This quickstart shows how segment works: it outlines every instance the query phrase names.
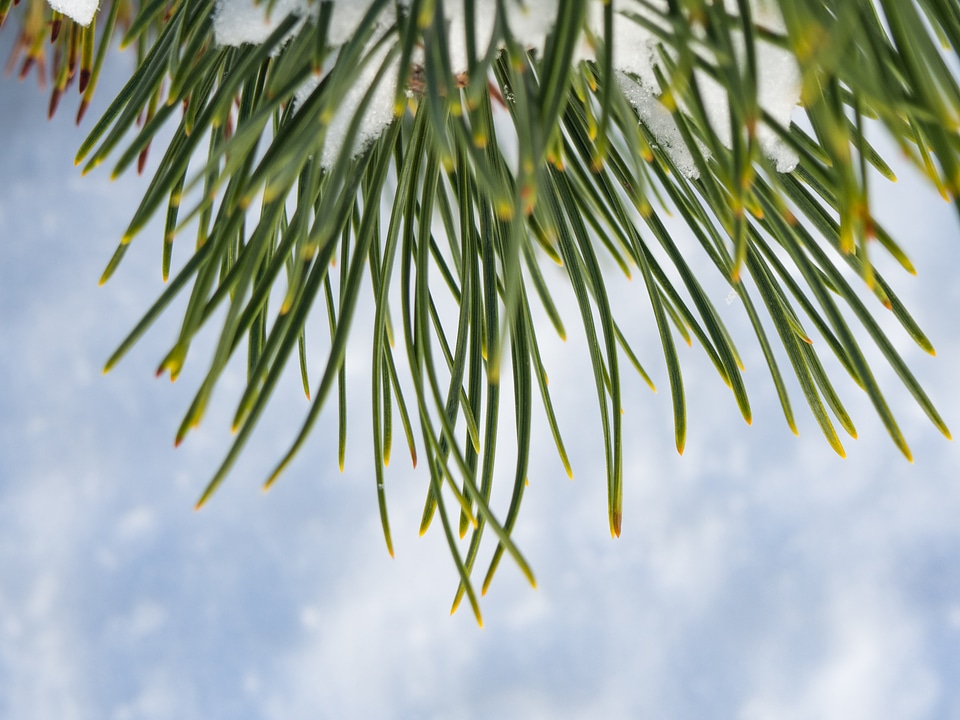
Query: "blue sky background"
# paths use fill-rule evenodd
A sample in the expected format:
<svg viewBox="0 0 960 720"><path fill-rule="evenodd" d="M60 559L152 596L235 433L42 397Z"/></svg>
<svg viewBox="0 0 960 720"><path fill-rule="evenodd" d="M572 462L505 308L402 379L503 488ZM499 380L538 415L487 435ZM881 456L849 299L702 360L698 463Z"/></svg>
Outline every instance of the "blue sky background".
<svg viewBox="0 0 960 720"><path fill-rule="evenodd" d="M307 409L291 374L238 467L202 513L191 508L229 443L229 416L244 379L238 367L225 378L204 425L174 452L172 438L210 353L201 342L176 385L152 376L177 329L176 312L166 316L108 377L99 372L106 358L160 290L160 227L152 226L139 236L116 276L102 289L96 283L144 189L144 180L108 181L107 167L81 179L71 160L84 134L72 127L73 97L46 123L46 94L6 77L0 81L0 688L0 716L10 718L100 718L599 717L890 720L960 718L960 449L935 431L886 365L874 366L917 459L912 466L899 455L865 397L839 375L835 377L862 439L846 442L847 460L835 457L795 391L800 438L788 432L758 349L721 282L707 286L714 302L736 330L754 410L753 427L743 424L732 398L698 348L681 348L691 420L683 458L673 448L669 392L639 281L618 283L615 298L632 341L662 390L656 395L627 375L624 533L616 542L609 538L599 425L592 380L570 292L559 291L571 340L562 344L544 327L540 336L576 480L567 480L539 414L533 465L516 538L536 571L540 589L532 591L506 560L483 604L485 627L479 630L466 608L448 618L456 577L439 527L416 537L427 478L410 468L400 445L386 476L397 559L387 556L379 529L370 452L367 348L362 341L350 349L351 416L346 472L336 470L336 409L326 411L306 450L269 495L258 487ZM876 185L875 204L919 268L915 279L878 260L939 351L932 359L889 323L892 338L955 432L960 425L960 391L954 377L960 358L960 229L955 210L902 171L898 185ZM121 60L98 92L101 107L122 80ZM505 445L499 481L510 484L513 466ZM0 35L0 54L7 54L13 33ZM325 320L316 318L317 347Z"/></svg>

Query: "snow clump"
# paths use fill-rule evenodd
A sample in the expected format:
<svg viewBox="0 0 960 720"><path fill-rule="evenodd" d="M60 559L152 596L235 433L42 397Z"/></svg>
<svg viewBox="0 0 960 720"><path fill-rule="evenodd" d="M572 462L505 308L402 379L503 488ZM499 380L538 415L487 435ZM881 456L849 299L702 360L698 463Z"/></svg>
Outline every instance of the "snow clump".
<svg viewBox="0 0 960 720"><path fill-rule="evenodd" d="M613 44L613 65L619 71L618 78L621 89L638 111L641 119L671 158L686 175L695 175L692 156L682 139L671 116L657 98L661 89L654 72L659 56L656 35L641 25L622 15L622 11L644 14L635 3L613 0L615 13ZM789 51L760 40L755 43L757 75L757 101L778 125L789 127L793 111L799 101L801 89L801 77L795 58ZM726 147L730 147L732 140L727 90L704 71L695 70L695 76L708 121ZM764 154L771 159L779 172L791 172L800 160L794 150L766 125L758 124L757 139ZM785 34L786 28L776 3L769 0L750 0L753 23L771 32ZM593 2L589 23L596 34L602 32L602 9L599 3ZM735 50L742 62L745 53L745 43L741 32L733 32ZM734 16L739 15L737 0L724 0L725 11ZM651 3L665 12L667 5L666 0L655 0Z"/></svg>
<svg viewBox="0 0 960 720"><path fill-rule="evenodd" d="M59 12L82 26L89 26L95 14L99 7L99 0L48 0L48 4L55 12Z"/></svg>

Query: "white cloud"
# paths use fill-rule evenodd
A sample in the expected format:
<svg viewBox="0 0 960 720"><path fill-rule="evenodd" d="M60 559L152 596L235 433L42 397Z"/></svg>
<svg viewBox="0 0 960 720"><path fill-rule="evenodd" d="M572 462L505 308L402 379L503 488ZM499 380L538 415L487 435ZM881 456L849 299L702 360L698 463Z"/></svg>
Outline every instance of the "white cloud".
<svg viewBox="0 0 960 720"><path fill-rule="evenodd" d="M849 576L837 579L837 587L830 589L821 617L814 618L815 640L775 635L757 656L755 670L760 688L744 704L740 717L744 720L822 718L826 720L902 720L933 717L940 688L936 673L924 651L922 631L912 614L895 605L896 588L882 587ZM798 651L803 660L799 663L785 659Z"/></svg>

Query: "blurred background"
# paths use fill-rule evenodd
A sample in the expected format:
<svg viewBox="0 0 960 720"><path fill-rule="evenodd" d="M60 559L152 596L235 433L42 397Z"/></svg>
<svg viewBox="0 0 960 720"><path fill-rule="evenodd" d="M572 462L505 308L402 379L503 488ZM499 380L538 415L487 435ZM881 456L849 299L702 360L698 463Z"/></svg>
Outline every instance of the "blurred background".
<svg viewBox="0 0 960 720"><path fill-rule="evenodd" d="M467 607L447 616L458 580L439 524L420 539L417 532L428 480L424 467L414 472L398 436L387 478L396 559L388 557L380 531L370 450L369 351L360 307L357 338L349 351L350 432L345 472L338 472L336 405L325 411L305 450L268 495L259 486L298 428L308 406L291 372L232 475L200 513L192 507L230 443L229 418L244 381L242 367L232 365L201 428L174 451L173 436L209 361L210 337L196 345L177 384L153 375L178 330L177 311L168 312L111 374L102 377L103 362L160 292L160 228L156 223L138 236L115 277L101 289L96 284L142 194L151 170L110 183L108 165L82 178L72 159L85 133L122 83L133 59L115 55L83 129L74 128L74 95L46 122L47 95L31 80L0 79L0 716L8 718L425 718L546 717L960 719L960 448L939 435L876 352L874 369L915 455L911 465L897 452L867 399L839 372L833 377L860 433L842 460L832 452L792 383L799 438L788 430L761 355L737 304L720 281L706 283L743 353L755 421L749 428L701 349L681 346L690 418L685 455L675 453L667 376L640 280L618 283L614 299L632 343L661 391L653 394L625 369L625 527L619 540L609 539L601 433L591 372L571 293L554 277L570 339L562 344L544 323L539 335L575 479L566 479L538 404L530 479L515 537L538 577L533 591L507 557L482 604L485 626L480 630ZM878 263L939 351L930 358L886 318L892 339L955 432L960 428L960 282L960 224L955 209L899 166L900 183L873 182L875 207L919 268L910 278L875 252ZM496 502L504 513L513 476L510 414L504 410ZM322 351L327 319L314 316L314 351ZM0 33L0 58L8 55L14 32Z"/></svg>

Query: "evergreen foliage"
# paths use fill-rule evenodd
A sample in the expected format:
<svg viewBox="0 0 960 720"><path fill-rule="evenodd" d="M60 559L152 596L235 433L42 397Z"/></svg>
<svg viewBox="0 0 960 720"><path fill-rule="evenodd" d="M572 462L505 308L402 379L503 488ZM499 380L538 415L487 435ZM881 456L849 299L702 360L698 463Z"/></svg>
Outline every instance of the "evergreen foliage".
<svg viewBox="0 0 960 720"><path fill-rule="evenodd" d="M176 379L199 332L218 333L215 355L175 437L178 443L201 421L216 383L233 355L246 349L248 377L234 417L235 440L197 504L204 503L228 474L294 355L310 405L301 431L266 483L273 483L305 441L321 410L337 396L342 467L346 424L345 350L360 296L372 292L374 308L371 387L376 487L386 545L392 554L384 481L397 418L414 464L420 456L430 478L421 531L438 515L461 578L454 609L465 596L480 619L472 578L484 529L490 528L496 543L481 589L485 591L505 551L533 583L532 571L511 539L527 477L532 423L541 403L563 465L570 470L536 333L566 331L540 267L544 261L562 265L574 290L589 348L605 446L610 531L620 534L623 484L621 370L625 361L650 382L640 361L666 363L678 451L684 450L687 417L676 339L702 346L749 423L751 415L737 347L663 220L669 212L681 217L749 316L790 427L797 432L782 370L784 357L828 443L843 455L838 428L855 438L856 430L823 366L821 353L832 355L872 402L894 441L908 459L911 454L860 346L864 338L875 344L937 428L949 438L949 430L876 319L889 311L923 350L934 348L868 257L882 251L913 274L908 256L870 212L869 183L893 174L865 137L865 127L882 128L943 196L954 200L960 186L960 93L953 70L960 47L960 0L778 0L784 32L754 23L751 2L623 0L602 5L596 27L586 0L560 0L555 24L542 51L525 48L511 33L505 0L498 0L493 42L485 53L472 20L477 0L445 0L465 4L465 38L449 37L440 0L373 0L352 36L336 49L328 41L333 3L324 0L305 18L290 14L258 45L220 46L214 37L215 0L105 0L94 23L84 28L36 0L0 0L0 19L20 32L12 62L51 78L51 115L75 77L82 95L77 121L84 116L110 44L136 47L136 70L77 152L85 173L114 157L114 177L143 162L160 127L173 126L151 182L101 280L111 277L137 233L157 214L166 214L162 269L166 281L174 250L189 257L106 365L111 369L180 293L190 294L178 339L157 370ZM674 121L694 167L683 168L632 106L613 64L614 14L655 34L660 44L656 72L659 101ZM795 56L801 79L800 102L791 125L781 124L758 103L757 52L762 43L784 48ZM489 506L501 405L513 402L517 447L512 498L504 513ZM352 152L363 114L395 64L400 70L394 120L372 143ZM624 314L608 300L604 255L644 287L636 306ZM364 66L376 72L342 138L327 138L332 119ZM730 138L717 132L701 92L702 77L712 77L728 91ZM661 348L632 348L626 323L645 302L658 329ZM312 311L326 314L330 338L311 339L325 347L319 378L308 375L307 322ZM767 128L800 159L796 168L783 174L759 146L759 128ZM464 73L452 72L449 44L464 42L470 64ZM871 303L850 282L845 268L853 268L876 301ZM513 397L503 397L499 374L509 366ZM327 165L320 160L329 141L341 148ZM554 327L534 326L537 303ZM397 352L405 354L410 376L398 374ZM311 78L317 89L293 100Z"/></svg>

